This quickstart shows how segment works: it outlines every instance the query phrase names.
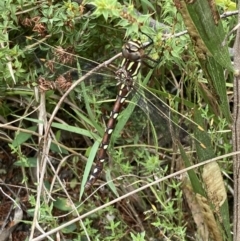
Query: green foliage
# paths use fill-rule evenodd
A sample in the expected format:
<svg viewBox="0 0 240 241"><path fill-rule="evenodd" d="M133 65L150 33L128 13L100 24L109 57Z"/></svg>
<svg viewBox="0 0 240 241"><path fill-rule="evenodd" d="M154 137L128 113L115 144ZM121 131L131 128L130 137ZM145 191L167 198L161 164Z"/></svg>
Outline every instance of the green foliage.
<svg viewBox="0 0 240 241"><path fill-rule="evenodd" d="M194 20L198 35L209 54L205 60L199 60L199 54L188 34L174 35L186 29L182 16L172 1L137 0L133 2L105 0L83 1L82 5L75 1L50 1L2 0L0 4L0 90L1 140L2 147L7 143L12 157L9 166L0 168L2 179L13 185L18 185L23 181L29 193L27 204L28 220L31 224L37 204L36 199L37 189L40 184L34 173L44 174L44 184L40 196L39 223L44 230L51 230L76 218L114 199L176 171L183 166L179 164L183 159L185 165L189 166L217 155L231 152L228 106L226 90L231 90L231 75L224 79L224 67L231 71L227 49L218 48L226 29L231 29L234 21L222 20L217 26L194 19L196 7L194 2L188 9ZM190 235L194 240L195 227L184 197L186 190L181 184L181 180L173 178L130 196L110 207L102 209L59 231L69 240L117 240L145 240L166 238L171 239L184 240ZM94 72L84 83L72 90L61 105L59 101L66 89L55 91L51 83L61 76L68 77L74 81L89 72L93 67L120 52L123 44L128 39L138 39L146 43L150 37L154 43L145 52L158 63L149 60L149 64L154 65L154 69L150 70L143 65L138 83L146 98L151 98L153 105L149 107L153 114L140 110L136 105L145 106L136 96L129 101L136 104L125 106L109 144L109 161L102 176L109 182L110 189L105 189L90 196L84 189L117 92L113 73L103 68L101 75ZM205 192L200 173L192 170L188 175L194 191L205 197ZM45 130L56 106L61 106L51 126L52 143L49 147L50 151L43 149ZM172 132L180 136L182 146L172 140L169 128L169 115L174 122ZM226 158L221 164L226 173L231 173L230 161ZM162 112L163 102L170 105L171 115ZM228 208L226 204L220 211L226 216L223 226L227 231L226 219ZM13 175L14 169L21 180L16 182L8 177ZM200 122L205 132L195 131L198 127L194 121ZM185 141L185 137L189 137L189 131L193 136L194 144L189 140ZM224 105L216 100L215 92L219 95L219 100L225 100ZM118 65L122 60L117 60L113 64ZM202 149L202 142L208 148Z"/></svg>
<svg viewBox="0 0 240 241"><path fill-rule="evenodd" d="M228 0L216 0L216 4L224 9L224 11L232 11L237 10L236 3L234 1Z"/></svg>
<svg viewBox="0 0 240 241"><path fill-rule="evenodd" d="M132 233L131 232L131 237L133 241L145 241L145 237L144 239L145 235L145 232L141 232L143 233L137 233L137 235L135 235Z"/></svg>

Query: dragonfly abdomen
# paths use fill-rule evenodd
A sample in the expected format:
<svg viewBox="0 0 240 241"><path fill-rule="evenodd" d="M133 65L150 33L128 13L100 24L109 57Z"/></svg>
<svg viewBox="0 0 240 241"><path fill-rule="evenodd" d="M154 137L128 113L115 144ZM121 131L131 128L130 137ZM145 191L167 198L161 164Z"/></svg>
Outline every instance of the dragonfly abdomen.
<svg viewBox="0 0 240 241"><path fill-rule="evenodd" d="M117 119L118 116L128 95L131 90L128 85L122 84L119 91L112 111L111 112L103 138L101 143L99 149L96 160L96 166L93 171L85 187L87 189L91 187L95 182L99 176L103 169L103 164L105 161L107 157L107 151L111 137L113 131L116 125Z"/></svg>

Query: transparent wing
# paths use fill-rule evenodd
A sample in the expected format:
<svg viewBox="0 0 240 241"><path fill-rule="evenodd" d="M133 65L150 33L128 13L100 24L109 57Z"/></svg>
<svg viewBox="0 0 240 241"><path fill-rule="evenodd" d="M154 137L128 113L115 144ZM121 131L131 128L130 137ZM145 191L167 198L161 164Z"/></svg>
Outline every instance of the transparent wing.
<svg viewBox="0 0 240 241"><path fill-rule="evenodd" d="M121 113L112 137L111 144L118 150L130 143L135 146L140 142L146 146L166 148L171 148L175 141L180 139L182 143L191 146L189 140L194 140L201 143L193 134L189 134L194 126L200 129L198 125L192 121L183 114L179 113L169 106L159 95L155 94L138 81L135 84L129 99L130 105ZM91 76L84 81L84 85L76 87L70 95L68 100L71 102L70 109L63 107L62 111L67 112L74 122L81 127L87 129L88 134L85 138L89 148L93 145L92 138L97 139L99 142L104 132L104 127L108 118L118 90L114 74L116 67L112 66L107 66L99 72L93 72ZM19 94L21 91L32 90L35 85L42 91L52 90L57 89L63 92L70 87L72 83L93 69L99 63L83 58L76 54L70 49L63 50L61 47L52 47L51 52L42 50L41 54L35 56L35 69L33 81L29 80L24 83L20 83L21 88L17 86L10 88L6 92L6 86L1 86L0 89L3 94ZM150 126L151 132L145 132L145 126ZM52 99L49 103L51 109L51 103L57 103L57 99ZM134 110L135 106L141 107ZM79 137L74 137L74 139L79 139Z"/></svg>
<svg viewBox="0 0 240 241"><path fill-rule="evenodd" d="M20 93L30 93L34 86L37 86L42 91L57 89L61 91L67 90L73 82L83 76L99 64L95 61L84 58L74 53L72 49L64 49L61 47L52 47L51 52L47 51L45 52L41 42L41 53L39 56L35 55L36 74L38 75L32 80L26 81L13 87L7 86L2 83L0 87L0 96L3 96L7 94L11 95ZM158 96L144 86L144 85L137 81L129 98L133 97L132 101L142 109L146 115L146 118L152 121L154 126L158 128L164 140L161 145L171 142L173 134L182 133L185 136L190 134L186 127L198 125L184 115L176 111ZM114 74L117 67L111 65L104 68L99 72L94 72L88 79L84 80L85 85L84 87L87 92L84 100L81 88L81 85L75 89L75 99L83 104L87 101L90 105L96 101L106 103L114 101L117 91L116 82ZM120 122L116 128L119 134L123 128L123 122ZM184 119L184 125L180 123L180 119ZM109 106L107 111L110 111ZM125 117L125 124L127 120Z"/></svg>

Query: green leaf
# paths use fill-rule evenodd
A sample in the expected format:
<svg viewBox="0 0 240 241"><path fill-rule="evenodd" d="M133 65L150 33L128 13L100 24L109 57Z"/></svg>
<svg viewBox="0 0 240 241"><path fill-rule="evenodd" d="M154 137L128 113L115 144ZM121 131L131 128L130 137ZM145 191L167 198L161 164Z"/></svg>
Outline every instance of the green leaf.
<svg viewBox="0 0 240 241"><path fill-rule="evenodd" d="M21 145L21 144L26 142L32 135L32 134L19 131L16 135L14 140L13 141L12 145L14 146L12 147L17 147ZM25 130L35 131L37 130L37 126L33 126L28 128Z"/></svg>
<svg viewBox="0 0 240 241"><path fill-rule="evenodd" d="M80 199L81 199L84 192L84 189L89 177L89 173L90 174L93 163L94 160L100 143L97 140L92 147L90 153L84 172L81 185L80 194Z"/></svg>
<svg viewBox="0 0 240 241"><path fill-rule="evenodd" d="M232 72L233 72L233 68L231 63L227 45L222 45L226 35L223 29L222 23L218 12L214 4L210 7L209 1L205 0L195 1L190 3L186 3L183 1L179 2L178 8L182 15L186 25L194 47L200 63L202 67L203 71L206 76L212 92L220 106L222 112L227 120L231 122L231 117L226 90L225 81L224 68ZM210 105L213 103L207 103Z"/></svg>
<svg viewBox="0 0 240 241"><path fill-rule="evenodd" d="M55 202L54 200L54 207L62 211L72 211L73 207L72 209L72 206L67 198L57 198Z"/></svg>
<svg viewBox="0 0 240 241"><path fill-rule="evenodd" d="M74 223L69 225L68 226L63 228L64 229L61 229L62 232L66 234L70 234L74 232L77 228L77 225Z"/></svg>
<svg viewBox="0 0 240 241"><path fill-rule="evenodd" d="M51 126L54 127L67 131L75 133L82 135L87 136L91 138L97 139L99 137L96 134L91 131L88 131L88 130L77 127L72 126L65 124L61 124L53 122Z"/></svg>
<svg viewBox="0 0 240 241"><path fill-rule="evenodd" d="M195 193L198 193L202 195L202 196L206 196L203 187L202 189L202 185L194 170L189 170L188 173L189 178L192 186ZM181 144L177 145L179 146L181 154L181 156L183 160L186 167L190 167L192 165L189 160L189 159L186 154L186 153Z"/></svg>
<svg viewBox="0 0 240 241"><path fill-rule="evenodd" d="M106 171L106 179L108 183L108 185L114 194L118 197L119 197L119 195L117 191L116 187L112 181L112 177L111 176L110 171L108 168Z"/></svg>
<svg viewBox="0 0 240 241"><path fill-rule="evenodd" d="M146 9L149 8L152 9L153 11L155 11L155 9L151 2L147 0L141 0L141 3L143 5L144 8L144 5L146 5L146 7L145 7ZM146 8L147 7L147 8Z"/></svg>
<svg viewBox="0 0 240 241"><path fill-rule="evenodd" d="M27 162L23 162L22 160L14 162L14 166L29 167L36 167L37 165L37 158L35 157L29 157L31 158L27 158L26 161Z"/></svg>
<svg viewBox="0 0 240 241"><path fill-rule="evenodd" d="M50 149L54 152L56 153L67 154L65 155L69 154L68 150L67 150L64 148L52 142L50 146Z"/></svg>
<svg viewBox="0 0 240 241"><path fill-rule="evenodd" d="M107 10L103 11L102 12L103 16L106 22L108 19L109 15L109 11Z"/></svg>

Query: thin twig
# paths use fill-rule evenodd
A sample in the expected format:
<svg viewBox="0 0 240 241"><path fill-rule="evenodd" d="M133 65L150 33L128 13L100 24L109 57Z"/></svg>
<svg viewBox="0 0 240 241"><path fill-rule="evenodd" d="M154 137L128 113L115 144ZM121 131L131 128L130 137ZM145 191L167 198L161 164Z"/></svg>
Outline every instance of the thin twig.
<svg viewBox="0 0 240 241"><path fill-rule="evenodd" d="M239 110L240 100L240 30L239 26L240 22L240 13L238 16L238 25L236 39L234 45L234 68L235 74L233 91L234 95L234 99L233 122L233 129L232 134L233 146L233 150L240 150L240 114ZM233 166L234 180L234 208L233 212L234 214L233 227L233 231L234 241L239 241L240 239L240 205L239 207L240 201L240 177L239 179L240 173L240 155L235 155L233 160L234 160ZM239 6L239 12L240 10L240 4Z"/></svg>

